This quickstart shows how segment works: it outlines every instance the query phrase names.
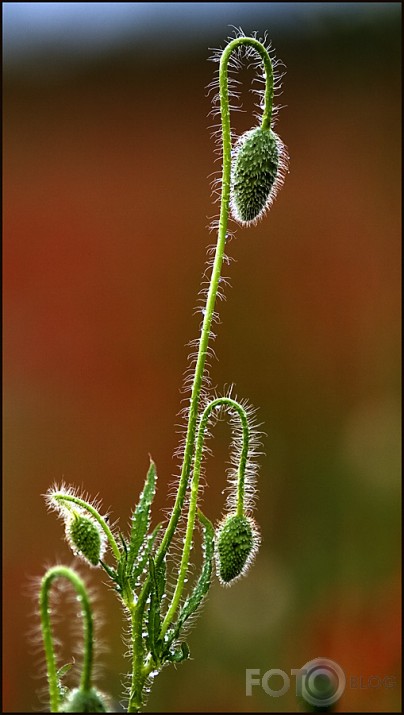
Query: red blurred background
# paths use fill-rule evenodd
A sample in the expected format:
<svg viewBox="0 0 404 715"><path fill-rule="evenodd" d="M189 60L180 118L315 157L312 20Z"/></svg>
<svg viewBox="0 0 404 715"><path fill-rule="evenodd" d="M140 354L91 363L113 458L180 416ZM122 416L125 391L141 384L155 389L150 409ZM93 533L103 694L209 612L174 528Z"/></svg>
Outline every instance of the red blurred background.
<svg viewBox="0 0 404 715"><path fill-rule="evenodd" d="M265 3L268 14L250 28L270 32L277 53L287 66L277 130L291 153L290 173L268 217L254 229L239 229L229 247L231 288L221 306L211 381L219 389L234 381L237 394L257 405L265 433L257 514L264 542L248 577L227 591L214 582L203 613L189 639L193 660L160 674L148 703L149 711L298 711L294 690L275 700L257 687L250 698L245 695L245 668L292 670L319 656L335 660L345 671L348 686L335 709L345 712L399 712L400 682L400 254L401 146L399 13L366 14L367 2L357 18L329 19L300 34L297 20L272 32L271 3ZM207 227L218 206L212 208L208 175L216 169L209 130L207 86L214 71L208 48L225 40L232 12L226 23L218 22L202 45L144 55L124 45L56 72L9 70L4 77L4 440L4 638L3 655L4 711L17 712L38 709L39 658L29 640L35 597L31 581L56 561L72 562L59 522L47 513L42 495L54 481L66 481L100 497L125 530L152 455L160 477L153 522L160 520L172 474L182 376L187 364L187 341L197 336L200 317L193 312L208 245L215 241ZM105 578L94 569L90 575L105 622L100 634L108 643L100 686L119 701L122 675L128 667L121 641L122 613L113 593L101 586ZM211 443L215 456L208 459L204 509L213 520L221 515L230 432L220 424ZM252 74L245 71L242 98L246 113L233 118L239 133L250 126L253 101L248 90ZM369 676L395 677L393 688L366 686ZM365 687L350 686L360 676Z"/></svg>

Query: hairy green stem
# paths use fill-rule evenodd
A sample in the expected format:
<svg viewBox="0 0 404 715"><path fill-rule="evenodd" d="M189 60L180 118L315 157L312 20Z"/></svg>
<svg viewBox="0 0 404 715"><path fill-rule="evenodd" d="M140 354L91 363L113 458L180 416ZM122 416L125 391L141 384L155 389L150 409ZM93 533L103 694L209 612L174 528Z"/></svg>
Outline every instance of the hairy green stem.
<svg viewBox="0 0 404 715"><path fill-rule="evenodd" d="M195 451L195 441L200 399L211 328L225 250L229 214L231 179L231 134L228 83L228 64L232 52L243 44L252 47L259 53L264 65L266 82L262 128L269 128L271 121L273 94L273 78L272 63L267 51L257 39L246 37L239 37L230 42L222 53L219 70L219 87L223 150L220 212L217 243L202 325L189 406L187 430L181 471L176 498L168 524L155 558L156 569L161 564L173 537L180 517L189 483ZM150 576L145 581L132 619L133 657L132 684L128 712L137 712L141 706L141 694L144 684L145 676L141 677L144 657L142 641L143 616L146 601L150 588ZM241 490L238 504L242 503ZM182 590L183 584L177 588Z"/></svg>
<svg viewBox="0 0 404 715"><path fill-rule="evenodd" d="M169 609L162 625L161 633L162 637L172 621L181 599L189 564L189 560L197 509L198 492L204 441L208 420L213 410L222 406L228 407L236 411L240 419L242 426L243 441L237 475L237 515L241 516L244 512L244 498L245 476L249 445L249 428L247 415L245 409L236 401L227 397L220 397L210 402L206 407L200 420L196 441L195 457L190 492L190 499L186 532L181 562L176 586Z"/></svg>
<svg viewBox="0 0 404 715"><path fill-rule="evenodd" d="M90 513L99 524L105 533L112 550L117 561L120 559L120 552L115 539L107 524L95 508L90 504L76 496L67 494L63 492L57 492L52 494L52 498L64 502L71 502L81 507Z"/></svg>
<svg viewBox="0 0 404 715"><path fill-rule="evenodd" d="M142 670L144 657L144 650L142 634L142 626L144 606L139 608L139 603L131 608L131 614L132 644L133 647L132 660L132 677L131 688L128 705L127 712L140 712L143 703L142 698L144 683L144 678L142 674Z"/></svg>
<svg viewBox="0 0 404 715"><path fill-rule="evenodd" d="M93 622L91 608L87 593L83 582L73 570L63 566L57 566L48 570L42 580L39 598L40 616L47 667L51 712L58 712L60 699L59 692L56 659L50 617L49 595L52 584L58 578L65 578L70 581L77 593L82 609L84 638L83 661L80 685L80 689L86 691L90 690L93 658Z"/></svg>
<svg viewBox="0 0 404 715"><path fill-rule="evenodd" d="M127 712L140 712L143 704L143 690L147 677L153 668L153 663L150 657L145 663L145 652L142 633L143 627L143 619L148 593L148 589L144 588L137 602L130 607L132 644L133 648L132 657L132 680Z"/></svg>
<svg viewBox="0 0 404 715"><path fill-rule="evenodd" d="M274 90L272 62L266 49L256 38L239 37L230 42L222 53L219 71L219 82L223 153L221 206L217 246L206 305L191 397L190 409L182 470L176 501L169 525L166 532L167 542L172 538L170 528L172 523L176 526L182 507L194 457L194 471L198 473L190 488L195 490L191 496L187 528L181 564L175 591L170 607L163 624L163 633L167 630L180 600L187 571L195 517L201 455L202 451L205 413L207 422L209 410L207 407L199 425L203 430L198 433L201 440L199 460L197 465L198 437L195 445L195 436L201 388L212 319L223 259L229 212L231 169L231 133L228 88L228 62L233 51L243 45L253 47L259 54L263 62L265 73L264 109L261 124L262 128L266 129L270 127L271 122ZM244 444L241 459L244 463L240 464L239 473L243 475L238 484L237 507L237 515L243 515L245 462L248 450L244 451ZM246 413L237 403L233 401L242 421L243 427L243 435L248 434L248 425ZM160 552L165 553L166 546L163 539Z"/></svg>
<svg viewBox="0 0 404 715"><path fill-rule="evenodd" d="M223 151L221 203L217 244L205 309L191 394L184 454L181 473L177 495L170 520L156 557L156 565L160 563L166 552L173 535L180 516L191 471L194 451L196 429L200 396L212 321L224 255L229 212L231 169L231 138L230 111L228 89L228 62L233 51L243 45L251 46L258 52L263 62L266 76L266 83L262 121L262 128L269 128L271 121L273 98L273 74L271 58L265 48L256 38L240 37L230 42L223 51L220 62L219 73L219 84Z"/></svg>
<svg viewBox="0 0 404 715"><path fill-rule="evenodd" d="M253 47L259 54L263 62L266 80L263 112L261 124L262 128L269 128L271 123L274 90L272 61L265 47L256 38L240 37L230 42L226 47L221 56L219 72L219 84L223 151L221 204L217 245L206 304L192 389L183 462L177 497L169 523L157 556L158 564L165 554L174 532L181 512L192 466L199 402L212 320L223 260L229 212L230 194L231 160L231 137L230 114L228 87L228 65L231 54L234 50L243 45Z"/></svg>

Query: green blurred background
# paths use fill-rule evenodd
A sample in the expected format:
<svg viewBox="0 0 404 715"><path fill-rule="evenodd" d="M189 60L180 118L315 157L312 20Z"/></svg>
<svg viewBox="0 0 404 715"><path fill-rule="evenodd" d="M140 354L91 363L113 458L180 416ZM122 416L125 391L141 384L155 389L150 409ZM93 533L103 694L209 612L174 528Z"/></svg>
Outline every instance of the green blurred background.
<svg viewBox="0 0 404 715"><path fill-rule="evenodd" d="M273 712L300 711L293 689L276 700L257 687L246 697L246 668L292 670L319 656L335 660L346 673L347 687L335 709L342 712L400 712L400 420L401 113L400 42L401 7L400 3L4 3L4 190L4 451L3 710L19 712L41 708L36 690L43 685L40 641L33 634L36 578L57 561L72 563L60 522L47 513L42 495L53 482L64 480L100 497L125 530L148 466L149 452L156 462L160 481L153 519L160 520L173 474L182 376L187 364L187 341L197 336L200 317L193 313L208 245L215 241L207 226L218 209L211 205L209 175L221 166L214 161L208 86L216 66L206 60L232 31L231 25L270 36L277 55L287 66L277 130L290 151L290 172L269 217L254 229L239 229L227 252L235 260L225 272L232 279L220 315L211 380L219 390L230 383L256 406L265 431L257 514L264 542L248 577L226 591L214 581L206 606L189 639L192 660L159 675L148 703L149 711L189 712L240 711ZM122 674L129 670L121 640L123 613L101 572L88 574L104 619L99 631L108 648L101 656L100 686L119 702ZM204 510L213 520L221 516L230 430L220 423L211 442L215 457L208 458ZM232 115L238 133L252 126L251 70L241 72L244 114ZM393 677L393 687L375 686L370 677ZM75 24L65 13L67 4L84 13Z"/></svg>

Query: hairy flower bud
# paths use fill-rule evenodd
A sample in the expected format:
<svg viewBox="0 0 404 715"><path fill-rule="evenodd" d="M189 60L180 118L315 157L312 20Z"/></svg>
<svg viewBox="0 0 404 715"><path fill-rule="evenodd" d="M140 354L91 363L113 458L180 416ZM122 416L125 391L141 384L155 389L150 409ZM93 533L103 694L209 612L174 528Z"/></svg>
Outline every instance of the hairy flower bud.
<svg viewBox="0 0 404 715"><path fill-rule="evenodd" d="M106 704L101 693L94 688L90 688L88 691L76 688L70 692L60 706L60 712L87 713L93 713L108 712Z"/></svg>
<svg viewBox="0 0 404 715"><path fill-rule="evenodd" d="M93 566L97 566L104 550L105 537L94 520L87 516L75 511L72 516L68 520L66 526L66 536L73 551L77 551L81 556Z"/></svg>
<svg viewBox="0 0 404 715"><path fill-rule="evenodd" d="M282 145L279 139L271 129L257 127L244 133L236 143L233 154L231 177L231 210L234 219L240 223L248 225L258 220L273 201L280 180L281 152Z"/></svg>
<svg viewBox="0 0 404 715"><path fill-rule="evenodd" d="M229 584L239 577L245 574L256 553L259 543L259 536L254 520L244 515L242 516L234 515L227 515L220 525L216 534L216 556L217 572L220 582L225 585Z"/></svg>

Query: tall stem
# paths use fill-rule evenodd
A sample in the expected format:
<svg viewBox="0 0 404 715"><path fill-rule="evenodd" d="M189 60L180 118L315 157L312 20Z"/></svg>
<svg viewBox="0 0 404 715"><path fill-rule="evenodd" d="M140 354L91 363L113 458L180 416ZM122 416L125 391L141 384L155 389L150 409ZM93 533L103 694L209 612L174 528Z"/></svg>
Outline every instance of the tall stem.
<svg viewBox="0 0 404 715"><path fill-rule="evenodd" d="M253 47L259 54L263 62L265 73L265 88L263 113L261 125L265 129L270 127L271 122L274 90L272 61L265 47L255 38L239 37L228 43L221 56L219 70L219 86L223 152L220 214L217 244L202 327L191 395L184 455L177 496L168 526L156 557L156 563L160 563L170 543L180 516L191 471L195 447L195 437L201 389L211 327L224 254L229 213L231 178L231 134L228 83L228 62L233 51L243 45ZM240 499L238 499L237 512L240 513Z"/></svg>
<svg viewBox="0 0 404 715"><path fill-rule="evenodd" d="M222 172L222 187L218 237L202 326L190 401L187 430L182 468L177 495L169 523L156 557L156 564L160 563L170 543L180 516L191 471L200 396L212 321L224 255L228 222L230 197L231 159L231 137L230 112L228 90L228 62L233 49L242 44L256 44L261 48L261 44L251 38L240 37L234 40L227 45L221 57L219 71L219 84L221 115L223 155Z"/></svg>
<svg viewBox="0 0 404 715"><path fill-rule="evenodd" d="M195 444L195 436L201 390L212 321L224 255L229 212L231 172L231 134L228 83L228 65L231 54L237 48L243 45L251 46L257 51L263 62L265 73L265 83L264 106L261 125L264 129L270 128L274 92L273 83L273 71L271 59L265 47L256 38L238 37L228 44L221 55L219 71L219 84L223 155L221 204L217 244L205 309L191 394L184 454L180 480L176 499L168 526L156 557L156 564L160 563L170 543L180 516L191 471Z"/></svg>

